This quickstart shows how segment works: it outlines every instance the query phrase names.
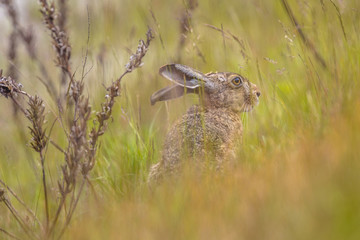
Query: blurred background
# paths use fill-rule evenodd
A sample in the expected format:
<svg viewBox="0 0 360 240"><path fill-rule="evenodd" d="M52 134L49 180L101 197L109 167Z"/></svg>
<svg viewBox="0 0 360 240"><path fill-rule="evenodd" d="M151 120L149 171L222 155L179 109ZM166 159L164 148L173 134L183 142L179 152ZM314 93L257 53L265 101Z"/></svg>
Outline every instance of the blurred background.
<svg viewBox="0 0 360 240"><path fill-rule="evenodd" d="M89 96L93 112L100 111L107 87L122 74L131 54L136 51L139 39L144 39L148 27L152 28L155 38L150 45L142 67L125 76L122 82L122 92L116 103L109 129L102 138L95 168L91 175L92 186L83 195L65 239L359 239L360 235L360 99L359 95L360 47L360 2L356 0L283 1L279 0L225 0L126 0L80 1L67 1L67 17L66 28L72 49L71 63L73 71L80 72L86 55L88 31L90 25L85 84L85 95ZM237 160L235 168L223 176L206 176L202 179L185 178L177 183L162 186L155 192L148 192L146 180L150 165L158 161L166 133L173 122L198 100L196 96L189 95L172 101L150 106L151 93L171 83L157 74L160 66L173 62L188 65L205 73L211 71L227 71L240 73L257 85L262 93L259 106L252 112L242 114L244 129L242 144L237 146ZM29 147L28 121L14 108L9 99L0 97L0 179L10 185L38 215L42 216L42 190L39 157ZM6 76L11 72L27 92L40 95L45 100L48 130L57 115L57 104L41 80L41 70L36 62L30 57L24 44L11 38L13 27L5 7L1 3L0 14L1 21L0 66ZM61 72L54 62L55 56L48 31L42 22L37 1L14 1L20 25L33 37L33 49L48 71L58 92L61 87ZM50 145L46 153L46 161L51 197L57 199L57 179L61 178L60 166L64 160L62 154ZM14 231L20 231L7 210L0 204L0 227ZM60 125L56 124L52 131L53 140L65 149L67 144ZM10 49L16 49L16 61L10 59Z"/></svg>

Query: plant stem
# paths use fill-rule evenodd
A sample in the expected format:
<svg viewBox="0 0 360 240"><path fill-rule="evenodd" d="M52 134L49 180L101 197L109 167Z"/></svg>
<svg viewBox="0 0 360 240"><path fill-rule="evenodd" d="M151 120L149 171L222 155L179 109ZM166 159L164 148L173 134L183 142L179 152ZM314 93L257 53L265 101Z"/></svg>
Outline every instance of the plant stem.
<svg viewBox="0 0 360 240"><path fill-rule="evenodd" d="M16 210L12 205L10 201L7 198L6 200L5 198L4 203L12 214L17 222L18 222L20 226L28 236L30 239L34 239L33 235L29 234L32 233L28 227L25 223L23 219L22 219Z"/></svg>
<svg viewBox="0 0 360 240"><path fill-rule="evenodd" d="M54 230L55 226L60 215L60 213L64 205L66 199L66 195L64 196L62 196L58 207L54 218L47 234L47 236L50 236Z"/></svg>
<svg viewBox="0 0 360 240"><path fill-rule="evenodd" d="M302 30L300 25L299 24L288 3L287 0L282 0L283 7L284 7L288 16L295 27L297 32L298 32L301 40L302 40L306 47L307 47L311 50L315 57L318 62L322 65L324 69L328 69L327 65L324 59L316 49L313 43L310 41Z"/></svg>
<svg viewBox="0 0 360 240"><path fill-rule="evenodd" d="M19 240L21 239L12 234L1 228L0 227L0 232L2 232L13 239Z"/></svg>
<svg viewBox="0 0 360 240"><path fill-rule="evenodd" d="M60 240L63 235L71 220L73 214L76 208L83 190L86 180L87 176L84 176L78 194L74 203L72 206L70 206L68 214L66 218L66 221L60 233L60 234L57 239Z"/></svg>
<svg viewBox="0 0 360 240"><path fill-rule="evenodd" d="M41 149L40 154L41 161L42 175L42 180L44 191L44 200L45 204L46 220L45 232L48 232L49 222L49 211L48 200L47 187L46 180L45 167L44 165L45 159L43 155L43 151Z"/></svg>
<svg viewBox="0 0 360 240"><path fill-rule="evenodd" d="M26 210L33 218L39 225L42 229L43 226L42 225L32 210L28 208L28 207L17 195L6 183L1 180L0 179L0 183L12 194L15 198Z"/></svg>

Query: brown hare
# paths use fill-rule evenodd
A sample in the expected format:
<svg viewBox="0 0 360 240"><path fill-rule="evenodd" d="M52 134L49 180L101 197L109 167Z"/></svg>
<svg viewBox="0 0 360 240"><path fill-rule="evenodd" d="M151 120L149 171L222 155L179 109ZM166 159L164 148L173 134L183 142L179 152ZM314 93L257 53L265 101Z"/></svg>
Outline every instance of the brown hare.
<svg viewBox="0 0 360 240"><path fill-rule="evenodd" d="M166 176L173 175L178 172L188 159L190 164L199 169L211 165L218 169L222 168L225 161L231 157L234 142L241 137L242 131L242 124L239 113L250 111L258 104L260 93L255 84L250 83L247 79L238 74L229 72L212 72L204 74L187 66L176 64L169 64L160 68L159 73L164 77L173 82L174 84L155 92L151 97L151 103L152 105L159 101L165 101L179 97L187 93L195 93L199 95L201 104L192 106L174 125L167 134L164 145L162 155L162 159L151 167L148 179L148 183L151 185L158 182Z"/></svg>

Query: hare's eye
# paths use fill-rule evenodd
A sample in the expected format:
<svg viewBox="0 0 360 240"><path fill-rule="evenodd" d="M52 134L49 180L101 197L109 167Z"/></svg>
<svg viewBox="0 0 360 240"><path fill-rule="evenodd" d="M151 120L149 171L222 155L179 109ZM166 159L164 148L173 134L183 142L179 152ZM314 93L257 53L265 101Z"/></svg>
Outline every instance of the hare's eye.
<svg viewBox="0 0 360 240"><path fill-rule="evenodd" d="M242 83L242 79L239 77L235 77L232 81L232 83L236 86L240 86Z"/></svg>

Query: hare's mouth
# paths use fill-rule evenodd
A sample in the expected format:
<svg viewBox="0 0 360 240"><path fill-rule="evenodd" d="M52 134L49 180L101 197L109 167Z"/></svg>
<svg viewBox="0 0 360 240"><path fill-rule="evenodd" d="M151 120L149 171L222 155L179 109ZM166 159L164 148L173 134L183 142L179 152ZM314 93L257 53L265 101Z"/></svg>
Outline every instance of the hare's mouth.
<svg viewBox="0 0 360 240"><path fill-rule="evenodd" d="M245 106L243 111L245 112L249 112L253 110L254 108L254 106L252 105L247 105Z"/></svg>
<svg viewBox="0 0 360 240"><path fill-rule="evenodd" d="M259 97L255 96L251 98L250 97L249 101L245 102L245 103L243 107L243 111L245 112L249 112L253 110L255 106L256 107L259 103Z"/></svg>

